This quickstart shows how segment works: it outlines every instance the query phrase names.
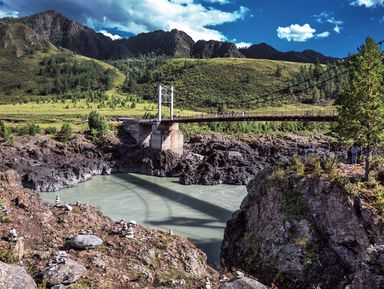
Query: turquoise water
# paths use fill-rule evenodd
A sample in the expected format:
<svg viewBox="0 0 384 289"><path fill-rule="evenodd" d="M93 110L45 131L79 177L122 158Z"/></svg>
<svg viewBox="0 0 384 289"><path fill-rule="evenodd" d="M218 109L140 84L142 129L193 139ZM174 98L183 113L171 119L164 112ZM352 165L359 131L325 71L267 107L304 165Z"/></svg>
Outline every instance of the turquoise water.
<svg viewBox="0 0 384 289"><path fill-rule="evenodd" d="M201 186L197 185L189 186L180 185L177 178L159 178L136 174L116 174L107 176L96 176L91 179L72 188L64 189L57 193L41 193L42 199L53 203L58 193L62 202L73 202L78 201L98 207L107 215L116 220L122 219L135 220L144 226L167 229L171 228L176 234L186 236L207 254L208 261L211 265L219 267L220 248L226 221L230 218L233 212L237 210L246 194L245 186L218 185L214 186Z"/></svg>

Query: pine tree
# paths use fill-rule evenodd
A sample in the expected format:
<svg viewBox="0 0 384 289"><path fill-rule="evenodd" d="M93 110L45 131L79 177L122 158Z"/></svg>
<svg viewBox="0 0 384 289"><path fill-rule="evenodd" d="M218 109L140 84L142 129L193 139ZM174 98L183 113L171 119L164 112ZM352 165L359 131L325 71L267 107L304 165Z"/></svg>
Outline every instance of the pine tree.
<svg viewBox="0 0 384 289"><path fill-rule="evenodd" d="M384 72L382 60L384 55L378 48L375 42L372 38L368 37L364 45L359 48L359 52L351 61L347 62L347 67L349 68L351 81L350 86L342 92L337 102L339 114L335 131L341 140L359 142L365 149L364 158L365 156L365 180L369 181L370 165L370 160L372 152L377 146L383 143L384 119Z"/></svg>

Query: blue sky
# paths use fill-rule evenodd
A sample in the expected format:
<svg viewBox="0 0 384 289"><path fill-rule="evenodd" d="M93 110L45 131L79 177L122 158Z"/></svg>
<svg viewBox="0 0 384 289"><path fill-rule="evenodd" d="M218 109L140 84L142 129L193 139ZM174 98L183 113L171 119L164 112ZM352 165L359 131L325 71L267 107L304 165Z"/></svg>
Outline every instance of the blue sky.
<svg viewBox="0 0 384 289"><path fill-rule="evenodd" d="M196 41L200 39L211 39L235 42L240 46L265 42L282 51L295 50L314 49L327 55L341 57L354 53L368 35L372 36L378 41L384 39L384 0L85 0L0 0L0 17L8 16L17 17L28 15L48 9L54 9L73 19L109 36L114 39L151 31L159 29L170 30L174 28L185 31Z"/></svg>

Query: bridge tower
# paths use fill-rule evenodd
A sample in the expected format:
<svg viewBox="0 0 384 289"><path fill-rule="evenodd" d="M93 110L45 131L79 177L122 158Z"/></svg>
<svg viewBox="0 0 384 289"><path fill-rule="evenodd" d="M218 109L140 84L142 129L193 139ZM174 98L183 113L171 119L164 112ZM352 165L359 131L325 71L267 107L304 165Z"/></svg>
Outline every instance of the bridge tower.
<svg viewBox="0 0 384 289"><path fill-rule="evenodd" d="M170 107L169 112L169 119L173 120L174 116L174 89L173 85L164 85L160 84L158 90L158 112L157 123L153 124L152 128L152 132L150 138L150 147L157 150L164 151L169 151L181 155L183 154L183 148L184 138L182 133L179 129L179 124L176 122L172 122L162 123L162 104L169 104Z"/></svg>
<svg viewBox="0 0 384 289"><path fill-rule="evenodd" d="M157 117L158 122L161 122L162 118L162 104L169 104L170 108L170 119L173 119L173 115L174 115L173 111L174 101L174 86L172 85L164 85L160 84L158 88L158 119Z"/></svg>

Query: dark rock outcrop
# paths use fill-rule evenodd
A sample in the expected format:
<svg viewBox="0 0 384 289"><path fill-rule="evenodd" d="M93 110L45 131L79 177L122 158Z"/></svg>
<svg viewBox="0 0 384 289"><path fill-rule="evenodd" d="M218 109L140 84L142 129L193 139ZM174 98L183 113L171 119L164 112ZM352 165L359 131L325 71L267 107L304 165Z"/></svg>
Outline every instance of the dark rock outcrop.
<svg viewBox="0 0 384 289"><path fill-rule="evenodd" d="M81 136L77 136L71 140L68 144L57 142L45 136L38 136L31 138L23 138L16 140L14 146L0 146L0 171L11 169L17 170L22 177L23 186L39 191L56 191L62 188L69 187L89 179L94 175L105 174L109 174L113 165L109 160L109 156L103 156L97 146Z"/></svg>
<svg viewBox="0 0 384 289"><path fill-rule="evenodd" d="M383 276L383 264L382 247L369 249L371 244L383 244L383 222L374 217L360 198L353 199L339 183L331 180L324 176L309 176L301 179L289 173L278 176L268 169L263 171L247 185L248 194L242 203L240 210L234 213L232 218L228 221L222 246L222 259L226 268L240 268L256 277L264 284L274 283L280 288L293 289L319 287L325 289L343 289L352 284L352 288L368 288L377 289L382 288Z"/></svg>
<svg viewBox="0 0 384 289"><path fill-rule="evenodd" d="M86 26L75 22L55 11L50 10L44 12L21 18L20 21L32 28L37 34L48 40L56 46L65 48L79 54L98 59L108 59L113 46L113 41L108 37L100 33L98 33Z"/></svg>
<svg viewBox="0 0 384 289"><path fill-rule="evenodd" d="M291 51L287 52L282 52L277 50L271 46L265 43L254 45L249 46L251 47L239 49L240 52L247 58L262 59L279 60L296 62L311 63L318 61L321 63L325 64L329 62L336 62L338 59L326 56L322 54L312 50L307 50L300 52Z"/></svg>
<svg viewBox="0 0 384 289"><path fill-rule="evenodd" d="M6 23L0 22L0 48L4 48L17 57L20 57L31 53L36 50L43 50L53 48L53 45L47 40L40 36L27 26L21 23Z"/></svg>
<svg viewBox="0 0 384 289"><path fill-rule="evenodd" d="M217 41L212 40L208 41L203 40L199 40L193 45L192 56L196 58L229 58L227 57L236 58L244 58L244 55L239 51L234 43Z"/></svg>
<svg viewBox="0 0 384 289"><path fill-rule="evenodd" d="M243 278L233 280L225 283L220 286L219 289L267 289L267 287L255 280L247 277L243 277Z"/></svg>
<svg viewBox="0 0 384 289"><path fill-rule="evenodd" d="M152 32L139 34L129 38L116 41L117 45L124 47L134 56L144 55L150 53L154 53L157 55L165 55L178 58L191 58L191 52L194 42L192 38L184 32L174 29L172 31L168 32L160 30ZM120 51L118 54L113 54L110 58L124 58Z"/></svg>

